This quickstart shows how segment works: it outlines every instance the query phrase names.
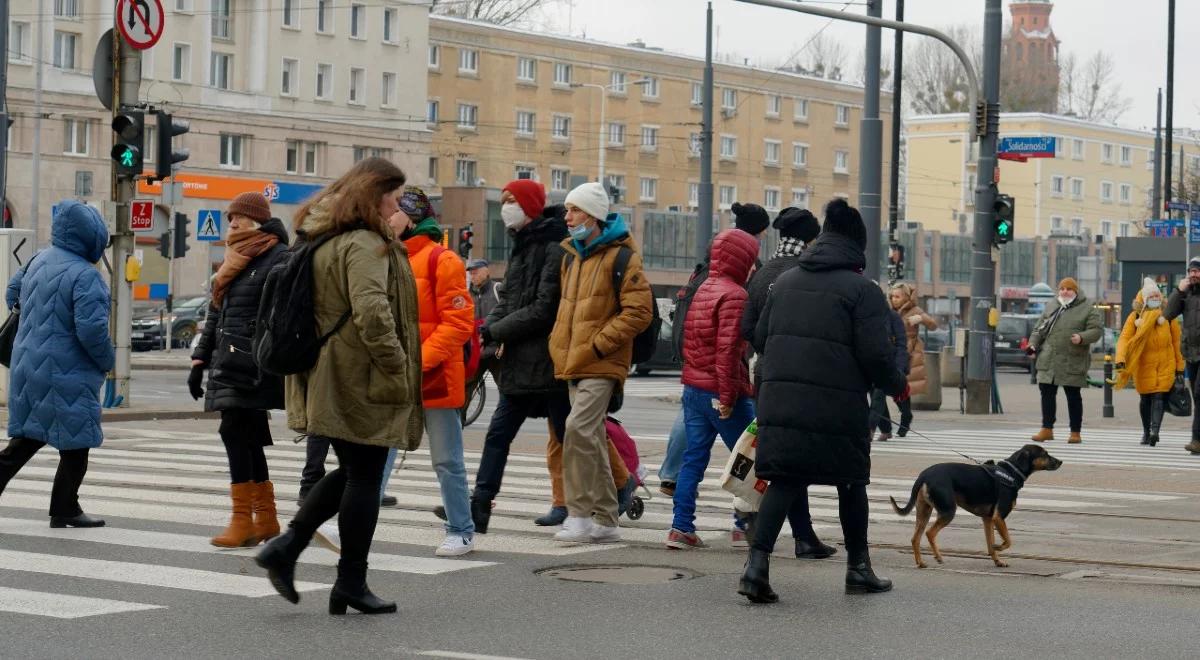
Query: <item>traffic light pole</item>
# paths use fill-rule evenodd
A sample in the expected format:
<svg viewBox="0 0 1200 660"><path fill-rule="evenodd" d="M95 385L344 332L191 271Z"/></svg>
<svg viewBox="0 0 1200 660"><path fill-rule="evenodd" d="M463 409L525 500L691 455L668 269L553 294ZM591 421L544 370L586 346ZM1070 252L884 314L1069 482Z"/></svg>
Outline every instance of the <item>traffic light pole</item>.
<svg viewBox="0 0 1200 660"><path fill-rule="evenodd" d="M114 222L111 291L114 307L111 316L111 333L116 352L115 368L110 378L112 390L105 396L105 403L110 406L129 407L130 401L132 286L125 276L129 260L133 257L134 239L130 224L130 202L136 194L136 180L131 177L120 177L115 162L112 167L112 196L115 212ZM136 104L139 97L141 68L139 51L132 48L119 36L113 39L113 115L115 120L125 103Z"/></svg>
<svg viewBox="0 0 1200 660"><path fill-rule="evenodd" d="M166 302L166 309L169 315L173 310L173 285L175 253L175 242L176 238L175 227L174 203L168 206L167 216L168 220L167 224L168 252L167 265L168 263ZM173 322L162 328L166 353L170 354L173 346L173 335L172 331L174 323ZM175 180L171 179L171 183L161 182L165 191L168 185L173 185Z"/></svg>

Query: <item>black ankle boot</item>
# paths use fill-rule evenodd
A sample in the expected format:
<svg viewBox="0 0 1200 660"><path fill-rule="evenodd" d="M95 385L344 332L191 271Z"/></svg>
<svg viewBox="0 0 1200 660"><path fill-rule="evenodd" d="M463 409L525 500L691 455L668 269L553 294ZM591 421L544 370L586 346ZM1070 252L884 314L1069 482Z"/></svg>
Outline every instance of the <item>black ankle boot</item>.
<svg viewBox="0 0 1200 660"><path fill-rule="evenodd" d="M1157 397L1152 405L1151 412L1149 443L1152 447L1157 445L1159 438L1159 434L1164 413L1164 402L1161 397Z"/></svg>
<svg viewBox="0 0 1200 660"><path fill-rule="evenodd" d="M1150 445L1150 434L1149 430L1144 430L1142 438L1140 444L1143 445Z"/></svg>
<svg viewBox="0 0 1200 660"><path fill-rule="evenodd" d="M307 540L302 541L293 528L289 527L284 533L268 542L255 558L256 564L267 570L269 580L280 595L293 604L299 603L300 597L294 586L295 566L297 557L307 544Z"/></svg>
<svg viewBox="0 0 1200 660"><path fill-rule="evenodd" d="M476 497L472 497L470 503L472 517L476 533L482 534L486 534L488 530L488 526L492 510L491 505L491 500L484 499Z"/></svg>
<svg viewBox="0 0 1200 660"><path fill-rule="evenodd" d="M795 542L795 556L800 559L822 559L827 558L836 553L836 548L825 544L814 538L810 540L804 540L796 537Z"/></svg>
<svg viewBox="0 0 1200 660"><path fill-rule="evenodd" d="M344 615L349 607L365 614L395 613L397 609L396 603L382 600L370 591L366 583L367 561L358 561L340 560L338 566L338 577L330 593L329 610L330 615Z"/></svg>
<svg viewBox="0 0 1200 660"><path fill-rule="evenodd" d="M846 594L879 593L890 591L893 585L890 579L877 577L874 572L868 555L864 553L860 556L852 556L848 562L845 583L845 590Z"/></svg>
<svg viewBox="0 0 1200 660"><path fill-rule="evenodd" d="M769 552L751 548L745 567L744 574L740 581L738 593L746 597L753 603L767 604L778 602L778 597L769 584Z"/></svg>

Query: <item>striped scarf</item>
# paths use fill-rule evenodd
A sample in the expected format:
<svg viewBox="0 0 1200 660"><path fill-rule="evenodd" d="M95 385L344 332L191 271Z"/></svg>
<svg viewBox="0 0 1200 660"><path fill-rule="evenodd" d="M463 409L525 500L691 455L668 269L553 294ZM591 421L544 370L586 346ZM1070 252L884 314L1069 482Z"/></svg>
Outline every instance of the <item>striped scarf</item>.
<svg viewBox="0 0 1200 660"><path fill-rule="evenodd" d="M774 256L775 258L784 257L791 257L800 256L806 244L800 239L791 237L780 237Z"/></svg>

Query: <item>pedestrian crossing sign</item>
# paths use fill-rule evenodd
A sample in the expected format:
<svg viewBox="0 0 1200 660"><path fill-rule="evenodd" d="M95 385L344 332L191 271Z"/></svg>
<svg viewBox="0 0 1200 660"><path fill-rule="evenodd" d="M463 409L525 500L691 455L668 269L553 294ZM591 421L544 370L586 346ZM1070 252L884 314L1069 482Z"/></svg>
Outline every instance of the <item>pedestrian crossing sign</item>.
<svg viewBox="0 0 1200 660"><path fill-rule="evenodd" d="M219 241L221 237L221 211L213 209L200 210L197 216L197 227L196 236L198 241Z"/></svg>

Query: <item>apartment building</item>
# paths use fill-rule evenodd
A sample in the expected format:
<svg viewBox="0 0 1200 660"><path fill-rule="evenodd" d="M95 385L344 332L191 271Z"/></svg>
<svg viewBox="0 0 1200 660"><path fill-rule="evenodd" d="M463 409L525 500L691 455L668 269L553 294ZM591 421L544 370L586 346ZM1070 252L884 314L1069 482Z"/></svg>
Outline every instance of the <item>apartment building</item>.
<svg viewBox="0 0 1200 660"><path fill-rule="evenodd" d="M178 177L185 185L183 201L175 208L195 219L201 209L223 209L234 196L247 190L260 190L273 199L273 212L289 221L300 203L362 158L374 155L389 157L411 173L424 172L431 136L423 119L426 90L428 3L400 0L165 0L165 31L155 47L141 53L142 75L140 101L167 109L192 124L190 132L175 141L192 152ZM15 227L37 226L42 245L48 238L52 205L63 198L78 198L102 206L110 192L111 115L95 97L91 73L94 52L101 34L113 25L113 1L46 0L44 16L37 16L37 0L11 1L8 106L16 120L9 133L7 194ZM188 256L176 264L176 290L183 294L202 292L213 265L224 259L221 244L198 243L193 236ZM138 238L144 276L135 291L144 298L153 284L166 284L166 262L157 254L157 237L165 228L165 208L153 232ZM140 196L157 199L162 189L141 184ZM153 144L155 131L149 129L145 144Z"/></svg>
<svg viewBox="0 0 1200 660"><path fill-rule="evenodd" d="M617 45L547 34L533 33L458 19L432 16L427 57L429 95L424 119L434 136L423 183L445 198L443 222L451 226L473 223L481 256L504 261L507 245L498 210L499 189L509 180L526 177L544 182L551 199L561 200L573 186L599 178L600 158L604 157L604 183L619 191L618 204L630 217L657 284L681 284L694 261L694 212L698 204L703 59L665 52L641 43ZM858 85L739 65L715 65L714 201L723 218L718 227L729 224L728 208L736 201L757 203L772 211L791 206L818 208L833 196L857 199L859 134L863 89ZM450 198L470 194L479 198L466 206ZM886 136L891 115L884 115Z"/></svg>

